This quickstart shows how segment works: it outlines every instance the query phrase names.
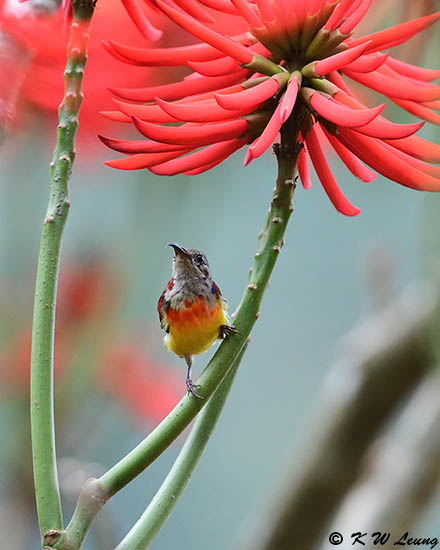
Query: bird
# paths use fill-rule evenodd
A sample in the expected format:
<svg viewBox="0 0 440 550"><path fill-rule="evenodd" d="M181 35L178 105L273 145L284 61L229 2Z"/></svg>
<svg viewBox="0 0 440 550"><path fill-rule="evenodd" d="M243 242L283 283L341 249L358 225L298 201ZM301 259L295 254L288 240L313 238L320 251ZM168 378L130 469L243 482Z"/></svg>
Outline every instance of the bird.
<svg viewBox="0 0 440 550"><path fill-rule="evenodd" d="M172 276L160 297L157 306L161 327L165 331L164 342L167 348L186 361L187 367L186 386L188 393L200 399L204 398L196 391L197 387L191 379L191 372L193 361L193 356L204 353L219 339L225 339L229 334L240 333L237 329L229 323L226 302L219 288L212 278L208 261L205 254L199 250L181 246L174 242L166 243L174 249Z"/></svg>

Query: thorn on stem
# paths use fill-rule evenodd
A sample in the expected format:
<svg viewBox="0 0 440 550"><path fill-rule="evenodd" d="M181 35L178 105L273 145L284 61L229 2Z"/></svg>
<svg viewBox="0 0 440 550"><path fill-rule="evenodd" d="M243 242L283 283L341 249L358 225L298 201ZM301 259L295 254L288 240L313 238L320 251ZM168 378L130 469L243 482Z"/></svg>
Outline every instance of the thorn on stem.
<svg viewBox="0 0 440 550"><path fill-rule="evenodd" d="M247 288L250 290L254 291L257 290L257 284L253 283L250 283Z"/></svg>
<svg viewBox="0 0 440 550"><path fill-rule="evenodd" d="M55 529L51 529L45 533L43 537L43 544L48 545L47 548L51 548L53 544L56 544L60 539L62 535L62 532Z"/></svg>

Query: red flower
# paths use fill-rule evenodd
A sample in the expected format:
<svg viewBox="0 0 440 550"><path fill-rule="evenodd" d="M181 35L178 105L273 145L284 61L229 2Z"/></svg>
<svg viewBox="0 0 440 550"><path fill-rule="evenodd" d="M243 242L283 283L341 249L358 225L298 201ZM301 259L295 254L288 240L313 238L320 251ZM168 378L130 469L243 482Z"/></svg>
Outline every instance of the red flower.
<svg viewBox="0 0 440 550"><path fill-rule="evenodd" d="M115 39L128 42L133 46L144 44L142 35L130 25L130 20L119 0L106 0L97 6L92 23L88 48L88 61L83 83L84 101L81 108L79 133L80 149L90 152L90 144L96 144L96 133L104 131L109 127L108 121L99 115L99 110L113 108L113 104L108 96L106 85L116 84L121 78L132 86L141 86L150 81L153 70L120 64L117 60L110 58L101 44L110 32ZM69 34L65 13L61 9L52 15L33 17L32 12L14 15L4 7L2 12L2 0L0 0L0 17L1 29L10 36L16 38L24 49L32 53L32 64L22 67L26 72L26 77L21 87L20 97L44 112L56 117L58 108L63 96L64 83L63 76L66 60L66 50ZM0 67L2 74L7 75L10 89L11 78L15 75L11 72L0 42ZM0 81L0 100L2 93ZM25 3L18 6L29 6Z"/></svg>
<svg viewBox="0 0 440 550"><path fill-rule="evenodd" d="M431 83L440 73L398 61L382 51L403 43L438 20L440 12L354 39L352 33L371 7L371 0L200 0L155 0L155 5L173 21L200 41L192 45L165 49L155 48L134 48L110 41L107 47L116 58L127 63L144 66L165 66L188 65L194 72L181 81L166 85L143 88L117 88L112 91L123 100L116 102L119 110L106 114L114 120L132 123L147 140L129 141L100 137L107 146L131 156L108 162L109 166L128 170L146 168L159 175L198 174L214 167L244 145L249 144L245 165L260 156L275 140L283 124L300 113L306 112L300 138L305 144L299 159L299 174L304 186L309 188L308 163L309 158L331 201L341 213L352 216L361 212L345 198L334 179L323 154L322 145L327 140L351 172L363 181L372 181L376 176L364 163L393 181L418 190L440 191L440 168L427 163L440 163L440 147L413 135L424 123L394 124L380 115L384 105L369 109L358 100L343 76L380 93L419 118L439 124L440 116L433 111L439 109L440 87ZM204 5L226 14L233 26L238 21L247 26L247 32L235 34L216 32L217 11L205 9Z"/></svg>
<svg viewBox="0 0 440 550"><path fill-rule="evenodd" d="M57 324L64 330L80 322L86 322L107 315L118 305L120 297L119 282L116 275L109 267L102 258L90 257L85 261L65 266L61 269L58 292L59 296L57 310Z"/></svg>
<svg viewBox="0 0 440 550"><path fill-rule="evenodd" d="M158 422L176 405L181 396L181 388L180 379L164 366L154 362L151 358L141 352L139 345L121 344L111 349L103 362L98 374L99 385L112 396L118 399L133 413L134 417L142 421Z"/></svg>

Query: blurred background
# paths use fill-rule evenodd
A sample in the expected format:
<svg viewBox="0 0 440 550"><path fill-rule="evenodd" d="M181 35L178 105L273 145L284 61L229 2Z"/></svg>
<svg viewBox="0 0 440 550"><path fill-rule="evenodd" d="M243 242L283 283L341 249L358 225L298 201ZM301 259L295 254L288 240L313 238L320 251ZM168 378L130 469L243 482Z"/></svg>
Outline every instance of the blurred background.
<svg viewBox="0 0 440 550"><path fill-rule="evenodd" d="M328 476L331 444L325 436L346 429L332 414L366 398L352 395L372 364L384 374L376 347L394 340L406 350L405 328L419 313L424 329L435 295L415 290L406 302L407 287L421 288L435 277L434 259L439 242L439 197L412 191L379 177L369 185L354 180L335 158L331 167L346 194L363 212L354 220L336 213L316 179L311 190L297 189L285 245L265 296L261 315L221 419L194 476L171 517L152 545L152 550L182 548L194 550L257 549L285 498L307 506L300 479ZM162 82L173 76L118 64L119 76L107 63L115 63L99 45L111 27L121 34L124 24L114 26L115 17L124 17L116 0L98 3L78 147L78 156L71 183L72 206L64 236L56 331L56 434L63 503L69 516L84 479L104 472L139 442L184 394L185 364L164 348L156 310L157 300L170 276L172 252L164 246L170 240L205 251L214 276L233 312L241 297L276 175L276 162L271 153L244 169L241 152L204 176L160 178L145 171L124 173L103 166L103 160L115 157L94 136L107 130L97 111L108 108L108 93L101 88L119 83ZM6 115L2 123L6 137L0 154L0 537L13 550L36 548L38 537L31 472L28 384L33 288L41 227L47 203L48 164L54 144L56 104L61 100L63 47L41 50L25 71L16 73L16 116ZM440 419L436 376L424 365L412 368L402 391L384 399L391 408L376 419L374 400L364 402L363 423L358 425L354 474L325 514L312 504L308 518L313 540L292 539L286 549L323 548L331 531L340 531L346 539L354 531L388 531L440 538L440 494L437 490L440 465ZM148 504L179 452L183 436L151 467L107 504L85 544L85 550L108 550L117 544ZM372 13L378 27L434 11L436 2L376 2ZM413 41L399 57L434 68L438 63L439 28ZM372 396L400 380L399 371L377 379ZM440 131L427 124L420 135L438 143ZM391 121L409 122L410 116L389 107ZM131 29L127 36L111 37L132 44L143 42ZM196 358L195 371L199 374L209 359L210 354ZM11 54L27 58L9 35ZM428 337L421 348L433 364ZM343 473L347 464L335 461L335 471ZM11 534L10 524L22 526ZM278 490L289 486L289 496ZM350 440L341 443L350 452Z"/></svg>

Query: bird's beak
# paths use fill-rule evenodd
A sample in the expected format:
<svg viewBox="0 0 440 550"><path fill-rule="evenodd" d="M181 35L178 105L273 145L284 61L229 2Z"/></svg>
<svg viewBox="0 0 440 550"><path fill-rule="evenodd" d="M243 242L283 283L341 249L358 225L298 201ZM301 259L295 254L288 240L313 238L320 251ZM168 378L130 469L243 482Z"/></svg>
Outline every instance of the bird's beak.
<svg viewBox="0 0 440 550"><path fill-rule="evenodd" d="M187 250L183 247L174 242L170 242L165 246L169 246L173 248L176 256L179 255L181 255L187 258L190 256Z"/></svg>

